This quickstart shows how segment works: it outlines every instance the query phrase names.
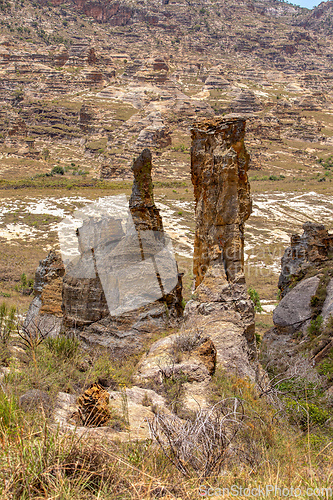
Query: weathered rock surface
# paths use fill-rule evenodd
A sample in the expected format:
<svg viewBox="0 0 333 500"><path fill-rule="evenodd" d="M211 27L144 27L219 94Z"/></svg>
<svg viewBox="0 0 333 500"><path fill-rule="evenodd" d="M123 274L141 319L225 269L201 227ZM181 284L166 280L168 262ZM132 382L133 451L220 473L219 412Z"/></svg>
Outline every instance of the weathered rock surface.
<svg viewBox="0 0 333 500"><path fill-rule="evenodd" d="M160 339L152 345L149 351L142 359L137 368L137 372L135 377L136 383L144 386L153 383L154 386L159 386L163 391L163 385L178 379L182 381L182 393L180 398L184 408L198 410L198 404L202 407L206 405L209 394L209 385L211 378L215 370L216 360L216 350L214 344L211 339L203 336L199 337L192 332L185 331Z"/></svg>
<svg viewBox="0 0 333 500"><path fill-rule="evenodd" d="M45 392L37 389L33 389L28 391L24 394L20 396L19 400L19 404L20 408L26 411L44 411L47 415L51 411L52 403L49 395Z"/></svg>
<svg viewBox="0 0 333 500"><path fill-rule="evenodd" d="M74 431L80 435L102 438L110 441L115 440L127 441L130 440L144 440L150 438L150 433L148 424L148 420L153 418L154 414L151 407L159 411L168 412L166 405L165 399L152 390L135 387L121 391L108 391L109 399L109 403L108 408L115 420L111 421L108 425L104 425L100 427L90 427L77 425L76 418L78 411L77 399L75 395L60 392L57 397L53 417L55 423L63 431ZM117 416L119 420L119 424L117 424Z"/></svg>
<svg viewBox="0 0 333 500"><path fill-rule="evenodd" d="M231 117L218 120L205 121L195 124L192 129L191 172L196 208L196 227L193 271L196 278L196 287L200 284L209 266L218 263L222 263L229 281L244 281L244 223L251 214L251 205L250 190L247 175L249 156L244 146L245 120L238 117Z"/></svg>
<svg viewBox="0 0 333 500"><path fill-rule="evenodd" d="M154 231L162 233L163 229L162 220L159 211L155 205L153 195L153 185L151 176L152 164L152 158L150 150L145 148L136 160L134 160L132 169L134 174L134 179L132 193L129 202L130 211L137 231Z"/></svg>
<svg viewBox="0 0 333 500"><path fill-rule="evenodd" d="M50 335L55 335L59 333L62 327L63 320L62 301L62 294L63 278L65 270L60 253L51 251L47 257L40 263L36 271L34 285L34 292L35 296L30 306L26 316L24 326L33 332L38 328L44 333L48 331Z"/></svg>
<svg viewBox="0 0 333 500"><path fill-rule="evenodd" d="M229 111L233 113L250 114L254 112L259 111L262 107L259 100L252 91L248 90L242 90L234 100L230 104Z"/></svg>
<svg viewBox="0 0 333 500"><path fill-rule="evenodd" d="M327 231L324 226L308 222L303 225L304 232L302 236L296 235L291 236L291 247L287 248L281 262L282 268L279 285L284 296L273 312L274 327L264 334L261 352L264 362L269 364L270 368L284 376L298 376L316 384L326 390L330 388L331 382L330 378L326 378L316 367L329 356L333 346L332 328L329 320L333 313L333 288L331 251L332 237Z"/></svg>
<svg viewBox="0 0 333 500"><path fill-rule="evenodd" d="M328 284L326 290L326 298L322 308L321 314L323 318L324 323L327 323L328 319L332 316L333 316L333 279L331 279Z"/></svg>
<svg viewBox="0 0 333 500"><path fill-rule="evenodd" d="M214 363L239 376L256 380L259 369L254 333L254 306L248 296L244 278L243 259L244 244L243 229L245 220L249 217L251 210L251 201L247 176L249 157L244 145L245 120L238 117L200 122L192 128L191 170L195 199L196 228L194 254L194 273L196 277L196 287L193 299L186 304L184 315L184 324L180 337L193 338L197 335L206 339L208 349L214 357ZM187 380L183 403L192 410L199 400L201 405L205 405L211 373L212 359L208 363L198 356L198 352L191 348L190 359L184 358L181 352L176 352L181 350L177 334L158 341L153 345L138 367L137 379L142 382L151 379L160 383L169 374L186 374ZM204 342L199 348L204 349Z"/></svg>
<svg viewBox="0 0 333 500"><path fill-rule="evenodd" d="M273 315L273 322L279 333L294 333L309 323L313 315L313 311L310 304L311 298L316 292L320 279L316 276L301 281L283 298L275 309Z"/></svg>
<svg viewBox="0 0 333 500"><path fill-rule="evenodd" d="M79 239L82 243L80 247L82 252L80 259L67 269L63 287L63 300L64 324L67 329L78 329L82 338L90 344L99 344L118 352L124 350L131 351L141 346L143 337L164 329L169 325L177 322L182 315L181 277L178 273L176 263L172 266L167 255L160 258L158 253L164 249L165 237L161 216L154 203L151 173L152 166L150 150L145 149L133 163L134 184L129 203L130 214L134 225L132 233L125 236L119 220L110 220L93 223L94 227L84 226L78 229ZM140 261L151 261L155 268L155 284L157 288L154 295L153 283L147 282L145 294L151 291L152 300L141 307L137 303L135 294L139 292L139 281L145 280L146 267L142 266L141 275L139 267ZM122 289L119 281L109 284L108 277L118 265L121 272L125 264L128 268L127 274L136 273L137 279L137 289ZM98 244L103 246L103 264L96 265L95 250L90 248L90 234L94 233L99 223L100 227ZM117 310L117 302L124 295L134 306L125 310L119 315L113 315L110 308L111 298L113 310ZM91 277L80 278L81 269L89 270ZM103 275L99 275L98 269L103 269ZM113 269L109 269L111 260L111 256Z"/></svg>
<svg viewBox="0 0 333 500"><path fill-rule="evenodd" d="M194 273L196 277L196 288L193 299L186 306L184 314L185 318L185 329L199 329L212 340L217 352L217 364L241 377L248 377L254 381L258 367L254 331L254 305L248 298L244 274L244 224L251 212L251 200L247 173L249 157L244 144L245 120L239 117L226 118L195 124L192 130L191 170L196 206L196 228L194 254Z"/></svg>
<svg viewBox="0 0 333 500"><path fill-rule="evenodd" d="M293 234L291 237L291 245L286 249L281 261L281 271L278 286L281 291L282 298L288 293L293 282L300 279L310 267L319 265L329 258L329 254L332 250L333 244L333 235L330 235L323 225L310 222L303 223L303 235Z"/></svg>

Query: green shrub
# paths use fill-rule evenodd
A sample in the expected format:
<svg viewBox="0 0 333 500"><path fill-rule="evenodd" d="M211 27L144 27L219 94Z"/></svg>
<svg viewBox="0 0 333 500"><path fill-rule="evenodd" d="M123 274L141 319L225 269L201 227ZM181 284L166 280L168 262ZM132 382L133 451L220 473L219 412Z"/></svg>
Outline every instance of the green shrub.
<svg viewBox="0 0 333 500"><path fill-rule="evenodd" d="M304 432L307 431L308 426L322 426L328 420L329 416L327 410L313 403L309 403L301 400L297 401L290 400L287 404L287 409L291 423L298 425Z"/></svg>
<svg viewBox="0 0 333 500"><path fill-rule="evenodd" d="M60 335L57 337L50 337L46 339L46 345L50 351L59 357L66 358L66 359L73 358L77 354L79 347L79 340L75 338L64 336L66 335Z"/></svg>
<svg viewBox="0 0 333 500"><path fill-rule="evenodd" d="M310 324L308 328L308 333L311 339L312 339L317 336L319 336L322 332L323 317L320 315L316 318L312 320L311 320Z"/></svg>
<svg viewBox="0 0 333 500"><path fill-rule="evenodd" d="M327 357L319 364L317 368L319 374L327 376L330 382L333 380L333 348L332 348L329 353Z"/></svg>
<svg viewBox="0 0 333 500"><path fill-rule="evenodd" d="M27 287L28 281L27 282L27 277L25 273L22 273L20 278L22 287L25 287L23 288Z"/></svg>
<svg viewBox="0 0 333 500"><path fill-rule="evenodd" d="M253 288L249 288L248 291L250 298L253 302L254 304L254 308L256 312L262 312L263 310L262 306L261 305L260 298L258 292Z"/></svg>
<svg viewBox="0 0 333 500"><path fill-rule="evenodd" d="M64 175L65 171L64 172L64 168L59 165L58 165L54 167L53 167L51 171L51 175L57 174Z"/></svg>

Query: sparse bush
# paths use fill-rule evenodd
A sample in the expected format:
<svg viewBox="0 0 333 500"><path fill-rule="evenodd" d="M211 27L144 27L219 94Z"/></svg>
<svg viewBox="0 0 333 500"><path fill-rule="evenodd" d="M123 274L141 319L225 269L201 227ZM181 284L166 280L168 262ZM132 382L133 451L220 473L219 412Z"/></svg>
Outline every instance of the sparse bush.
<svg viewBox="0 0 333 500"><path fill-rule="evenodd" d="M203 336L201 332L197 330L196 332L187 332L178 334L175 338L171 350L173 352L190 352L204 343L207 339L207 337Z"/></svg>
<svg viewBox="0 0 333 500"><path fill-rule="evenodd" d="M59 165L57 165L53 167L51 171L51 175L57 174L62 175L64 175L65 172L63 167Z"/></svg>
<svg viewBox="0 0 333 500"><path fill-rule="evenodd" d="M245 419L243 404L236 398L223 400L209 408L202 409L190 418L186 419L181 419L173 415L157 414L149 423L151 432L166 456L184 476L189 477L194 473L200 477L207 477L212 474L217 474L221 471L228 449L235 438Z"/></svg>
<svg viewBox="0 0 333 500"><path fill-rule="evenodd" d="M312 339L317 336L318 336L322 333L322 329L323 319L322 315L320 315L315 318L316 319L311 320L310 324L308 328L308 333L311 339Z"/></svg>
<svg viewBox="0 0 333 500"><path fill-rule="evenodd" d="M69 337L65 335L60 335L56 337L50 337L46 339L46 345L50 351L54 353L59 357L69 359L74 357L77 353L79 349L80 344L78 339L73 337Z"/></svg>
<svg viewBox="0 0 333 500"><path fill-rule="evenodd" d="M254 308L256 312L262 312L263 310L262 306L261 305L259 294L254 288L249 288L248 291L250 298L254 304Z"/></svg>

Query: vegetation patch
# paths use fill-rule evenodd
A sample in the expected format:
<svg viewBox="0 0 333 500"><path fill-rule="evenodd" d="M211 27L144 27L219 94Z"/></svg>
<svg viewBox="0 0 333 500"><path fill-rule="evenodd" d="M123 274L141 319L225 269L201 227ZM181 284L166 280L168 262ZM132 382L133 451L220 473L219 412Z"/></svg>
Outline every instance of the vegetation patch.
<svg viewBox="0 0 333 500"><path fill-rule="evenodd" d="M329 282L333 275L333 269L329 267L323 268L323 273L320 277L320 280L315 294L311 298L310 303L313 313L313 318L316 318L320 313L324 304L327 294L327 287Z"/></svg>

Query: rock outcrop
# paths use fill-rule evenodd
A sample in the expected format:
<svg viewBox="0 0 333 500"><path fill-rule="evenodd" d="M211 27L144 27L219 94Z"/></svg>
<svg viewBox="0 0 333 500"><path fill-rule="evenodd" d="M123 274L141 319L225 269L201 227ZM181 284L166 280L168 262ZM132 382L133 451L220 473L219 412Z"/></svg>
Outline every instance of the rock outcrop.
<svg viewBox="0 0 333 500"><path fill-rule="evenodd" d="M65 270L60 253L51 251L47 257L42 262L41 260L36 271L34 285L34 297L30 306L23 326L33 333L38 329L44 332L49 332L52 336L60 333L63 321L62 300L62 294L63 278Z"/></svg>
<svg viewBox="0 0 333 500"><path fill-rule="evenodd" d="M159 211L155 205L153 195L153 185L151 176L152 164L152 158L150 150L146 148L133 163L132 169L134 177L132 192L129 202L130 211L137 231L141 230L145 231L150 230L150 231L163 232L162 220Z"/></svg>
<svg viewBox="0 0 333 500"><path fill-rule="evenodd" d="M150 150L145 149L133 163L134 184L129 206L125 231L119 217L105 217L85 223L77 232L81 257L68 266L63 287L63 299L64 325L67 330L78 330L82 339L91 344L103 345L115 351L124 350L130 351L141 346L143 337L164 329L180 319L182 315L182 293L181 278L164 232L161 216L154 203L151 173L152 166Z"/></svg>
<svg viewBox="0 0 333 500"><path fill-rule="evenodd" d="M108 442L116 441L141 440L146 440L151 438L148 421L152 419L154 415L153 410L161 412L170 413L166 406L166 399L152 390L134 386L120 391L114 391L110 389L102 392L102 401L109 401L109 406L102 405L111 417L109 420L101 421L102 426L97 426L91 423L89 427L82 425L82 420L78 417L80 413L79 408L79 402L75 395L61 392L57 395L53 417L56 426L61 428L64 431L72 431L81 436L98 438Z"/></svg>
<svg viewBox="0 0 333 500"><path fill-rule="evenodd" d="M247 176L249 157L244 145L245 119L234 117L200 122L192 128L191 172L196 208L196 228L194 250L194 262L193 271L196 278L196 286L200 285L206 272L211 265L217 264L223 267L229 282L244 283L244 223L250 215L251 211L250 189Z"/></svg>
<svg viewBox="0 0 333 500"><path fill-rule="evenodd" d="M255 343L254 308L252 301L248 297L243 269L244 223L251 213L251 201L247 176L249 157L244 145L245 120L238 117L230 117L196 123L192 129L191 170L195 201L196 228L193 266L196 280L196 288L192 299L187 303L184 313L184 324L180 334L181 339L205 338L206 346L213 356L215 364L239 376L255 381L259 368ZM137 379L143 383L150 379L156 380L161 377L160 383L169 372L186 373L188 382L185 386L183 401L184 405L193 410L198 404L205 405L211 373L212 359L208 363L198 356L194 348L190 350L189 356L170 360L170 353L175 353L175 346L185 343L175 335L160 340L153 345L139 366ZM204 341L200 349L204 349Z"/></svg>
<svg viewBox="0 0 333 500"><path fill-rule="evenodd" d="M332 237L323 225L306 222L303 226L304 231L303 235L291 235L291 246L287 248L281 262L282 269L279 281L279 285L283 298L275 309L273 315L274 327L265 333L261 349L263 360L269 362L270 368L276 373L293 376L297 375L310 381L314 382L326 390L332 385L331 377L319 376L326 373L324 366L330 366L330 357L333 352L333 264L331 252L332 242Z"/></svg>
<svg viewBox="0 0 333 500"><path fill-rule="evenodd" d="M292 285L304 277L306 273L311 267L315 268L329 258L329 255L333 248L333 235L330 235L323 225L310 222L303 223L303 235L293 234L291 237L291 245L286 249L281 261L281 273L279 279L278 286L281 292L281 297L284 297L289 291Z"/></svg>
<svg viewBox="0 0 333 500"><path fill-rule="evenodd" d="M303 280L294 287L281 301L275 309L273 315L273 322L279 333L293 333L308 325L313 316L313 311L310 304L312 295L315 295L320 279L316 276L314 276Z"/></svg>
<svg viewBox="0 0 333 500"><path fill-rule="evenodd" d="M217 363L243 377L256 378L257 362L253 303L248 297L244 273L244 224L251 212L251 203L250 190L247 175L249 156L244 145L245 119L233 116L220 119L196 123L192 129L191 170L195 199L196 227L193 271L196 278L196 288L193 299L187 305L184 313L186 330L196 328L212 340L217 351Z"/></svg>

